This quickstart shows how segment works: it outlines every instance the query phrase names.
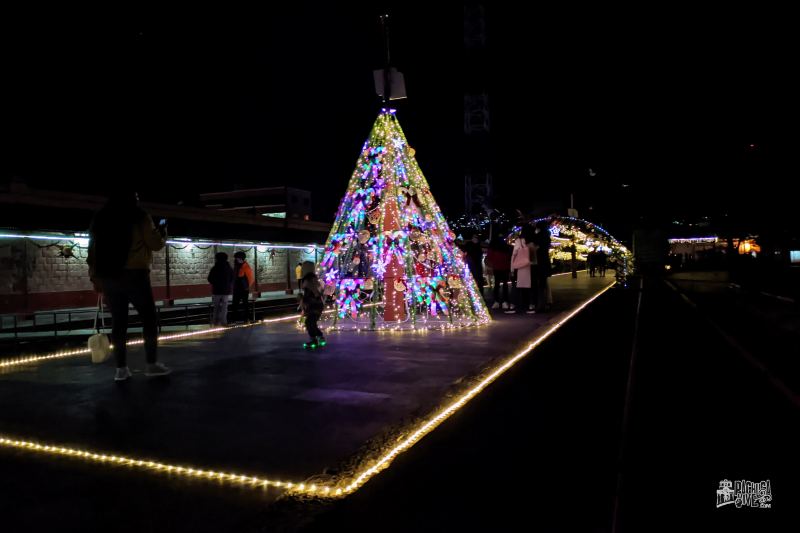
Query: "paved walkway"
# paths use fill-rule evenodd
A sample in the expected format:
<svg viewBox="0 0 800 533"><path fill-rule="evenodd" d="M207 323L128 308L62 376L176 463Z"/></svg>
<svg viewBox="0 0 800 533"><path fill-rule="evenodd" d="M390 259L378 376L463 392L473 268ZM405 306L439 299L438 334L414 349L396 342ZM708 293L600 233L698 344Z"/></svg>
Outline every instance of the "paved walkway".
<svg viewBox="0 0 800 533"><path fill-rule="evenodd" d="M91 365L86 357L37 364L0 376L0 434L220 470L244 472L274 479L301 480L335 465L355 453L363 443L387 427L434 407L453 383L494 359L511 353L555 317L585 301L614 281L610 278L590 278L582 273L577 280L564 275L552 278L555 303L553 313L532 316L496 314L491 326L450 332L392 333L337 332L329 336L329 345L321 352L307 352L300 348L305 336L289 323L262 325L162 345L161 358L175 370L168 380L147 380L140 372L144 357L140 349L132 349L128 357L135 374L132 382L119 386L112 381L113 364Z"/></svg>

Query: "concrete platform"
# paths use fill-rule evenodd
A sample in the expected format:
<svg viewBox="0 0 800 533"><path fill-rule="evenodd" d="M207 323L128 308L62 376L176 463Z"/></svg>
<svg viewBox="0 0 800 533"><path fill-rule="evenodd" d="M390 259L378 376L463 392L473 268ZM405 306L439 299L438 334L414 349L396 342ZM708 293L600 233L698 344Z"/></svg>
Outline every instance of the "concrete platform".
<svg viewBox="0 0 800 533"><path fill-rule="evenodd" d="M495 321L486 327L442 332L395 333L337 332L329 336L329 345L320 352L303 351L304 334L289 323L262 325L162 345L160 358L175 370L169 379L149 380L138 370L130 382L120 385L113 383L113 364L91 365L88 358L59 360L28 366L0 376L0 434L173 463L294 481L301 481L343 461L356 452L363 443L388 427L433 408L453 383L471 374L491 360L511 353L554 318L582 303L613 282L613 278L589 278L584 272L575 280L568 275L553 277L554 311L539 315L494 315ZM133 370L143 368L143 353L133 348L128 356Z"/></svg>

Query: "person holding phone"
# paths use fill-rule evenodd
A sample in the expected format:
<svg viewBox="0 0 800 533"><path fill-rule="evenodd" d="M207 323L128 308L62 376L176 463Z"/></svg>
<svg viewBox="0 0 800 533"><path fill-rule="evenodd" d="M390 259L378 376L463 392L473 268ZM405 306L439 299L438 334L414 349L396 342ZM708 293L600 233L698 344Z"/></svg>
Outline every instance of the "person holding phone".
<svg viewBox="0 0 800 533"><path fill-rule="evenodd" d="M126 381L132 376L127 363L126 347L129 303L135 307L142 322L146 360L145 375L153 377L167 375L172 371L157 360L157 318L150 278L150 269L154 252L163 249L166 243L166 220L162 219L157 228L150 215L139 206L138 194L133 191L118 191L112 194L107 203L95 216L90 231L90 240L87 260L91 280L96 290L103 293L111 310L113 326L111 335L117 367L115 381Z"/></svg>

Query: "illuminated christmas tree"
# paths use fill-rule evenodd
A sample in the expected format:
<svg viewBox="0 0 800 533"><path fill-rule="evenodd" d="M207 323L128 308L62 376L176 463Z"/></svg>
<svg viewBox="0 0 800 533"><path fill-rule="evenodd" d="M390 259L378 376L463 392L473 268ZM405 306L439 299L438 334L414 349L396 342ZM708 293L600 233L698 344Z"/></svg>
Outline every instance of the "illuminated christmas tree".
<svg viewBox="0 0 800 533"><path fill-rule="evenodd" d="M358 162L336 216L318 272L325 286L324 293L335 309L327 322L338 328L389 329L446 328L483 324L489 321L489 314L476 284L455 243L455 234L450 230L433 197L393 110L382 109L362 150Z"/></svg>

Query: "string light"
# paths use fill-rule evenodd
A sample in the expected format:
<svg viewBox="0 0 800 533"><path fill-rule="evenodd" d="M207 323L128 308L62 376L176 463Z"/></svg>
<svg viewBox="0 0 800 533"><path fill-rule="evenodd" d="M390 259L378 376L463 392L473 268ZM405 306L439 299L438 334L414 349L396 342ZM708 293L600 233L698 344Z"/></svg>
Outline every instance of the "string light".
<svg viewBox="0 0 800 533"><path fill-rule="evenodd" d="M263 319L254 323L234 325L224 327L210 328L194 331L175 334L162 335L157 338L159 342L171 341L183 339L197 336L223 332L241 328L246 328L265 324L297 320L302 315L296 314L286 316L268 319ZM51 360L85 355L91 353L91 349L86 348L72 350L60 351L48 354L35 355L18 357L8 359L0 360L0 369L9 369L15 367ZM127 346L134 346L144 344L144 339L135 339L127 342Z"/></svg>
<svg viewBox="0 0 800 533"><path fill-rule="evenodd" d="M125 466L151 472L158 472L195 479L217 479L233 485L251 488L263 488L274 487L284 489L289 493L326 498L341 498L354 492L381 471L389 467L396 457L407 450L465 405L499 377L532 351L546 339L587 306L616 284L612 283L580 305L531 341L521 350L494 369L474 386L465 392L440 411L416 426L408 437L373 461L369 461L370 466L351 478L342 479L333 484L322 485L288 482L252 476L187 467L123 456L112 455L81 449L38 443L0 435L0 446L44 455L69 457L95 463ZM270 320L275 321L288 320L297 316Z"/></svg>
<svg viewBox="0 0 800 533"><path fill-rule="evenodd" d="M224 246L228 247L259 246L280 249L305 250L312 251L323 248L317 244L300 245L286 245L261 242L238 241L236 242L219 242L199 240L182 237L175 237L166 241L167 244L178 245L209 246ZM60 235L17 234L1 233L0 238L63 241L75 242L84 247L88 246L89 242L89 235L85 233L75 233L75 236Z"/></svg>
<svg viewBox="0 0 800 533"><path fill-rule="evenodd" d="M8 436L0 435L0 447L35 453L42 455L68 457L101 464L125 466L131 468L151 472L157 472L195 479L214 479L228 483L232 485L250 488L266 488L271 487L287 489L294 493L314 495L320 492L327 494L332 487L320 487L313 485L306 487L302 484L296 485L290 482L249 475L245 475L177 465L108 453L100 453L89 450L41 443L17 439Z"/></svg>
<svg viewBox="0 0 800 533"><path fill-rule="evenodd" d="M41 240L64 241L73 242L84 247L88 246L89 240L87 237L78 236L78 237L69 236L37 235L13 234L0 234L0 238L11 239L24 239Z"/></svg>
<svg viewBox="0 0 800 533"><path fill-rule="evenodd" d="M455 236L441 212L393 111L384 109L379 115L364 146L337 213L318 268L319 278L324 280L326 295L334 297L337 312L333 316L333 329L405 330L426 327L440 329L488 324L491 319L477 285L455 244ZM378 305L367 309L367 303Z"/></svg>
<svg viewBox="0 0 800 533"><path fill-rule="evenodd" d="M718 237L714 236L707 237L703 237L681 238L672 238L668 239L669 244L682 243L714 243L718 242Z"/></svg>
<svg viewBox="0 0 800 533"><path fill-rule="evenodd" d="M492 371L473 387L464 393L442 410L417 426L411 434L372 463L369 467L357 474L354 478L341 482L336 494L350 494L359 488L376 474L388 467L397 456L410 448L417 442L457 411L494 381L528 354L535 348L588 305L616 284L611 283L591 298L576 308L530 342L522 349Z"/></svg>

